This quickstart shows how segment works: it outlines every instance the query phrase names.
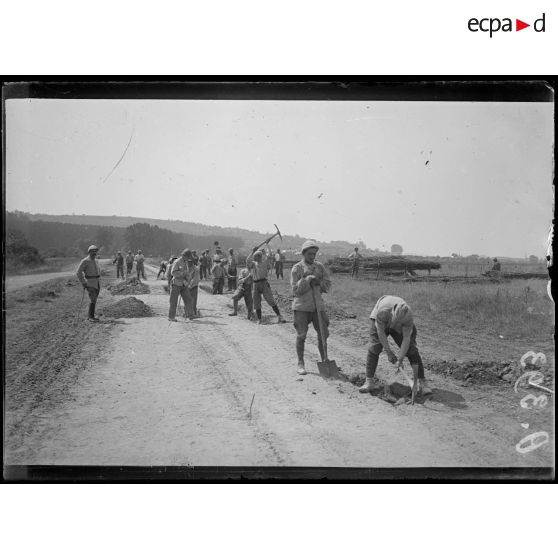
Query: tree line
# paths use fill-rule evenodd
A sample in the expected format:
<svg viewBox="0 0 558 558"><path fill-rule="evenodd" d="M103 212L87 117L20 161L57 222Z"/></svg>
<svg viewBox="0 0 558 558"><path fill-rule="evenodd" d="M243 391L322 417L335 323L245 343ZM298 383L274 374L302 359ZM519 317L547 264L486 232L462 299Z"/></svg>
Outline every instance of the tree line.
<svg viewBox="0 0 558 558"><path fill-rule="evenodd" d="M140 248L147 256L168 257L171 252L179 253L186 247L199 250L212 249L214 241L218 241L223 248L233 248L239 251L243 246L243 240L237 237L217 236L200 236L175 232L145 223L136 223L127 227L100 226L30 220L23 212L6 212L6 233L14 232L20 240L24 239L26 245L36 248L44 257L71 257L82 256L91 244L97 245L103 255L114 254L118 250L131 250L135 253Z"/></svg>

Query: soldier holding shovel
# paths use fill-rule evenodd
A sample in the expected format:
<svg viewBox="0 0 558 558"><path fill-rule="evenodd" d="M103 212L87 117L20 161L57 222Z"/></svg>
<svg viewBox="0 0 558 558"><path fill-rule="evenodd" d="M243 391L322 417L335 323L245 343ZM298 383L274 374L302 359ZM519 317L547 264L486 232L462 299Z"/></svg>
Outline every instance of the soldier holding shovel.
<svg viewBox="0 0 558 558"><path fill-rule="evenodd" d="M302 260L293 266L291 270L291 286L294 297L292 306L294 313L294 326L297 332L296 343L296 350L298 359L297 372L302 375L307 373L304 360L304 348L310 322L318 334L318 345L322 361L326 361L326 348L322 342L326 340L329 335L328 327L329 322L321 295L329 291L331 284L326 268L319 262L315 260L319 247L315 242L308 240L302 246ZM324 330L320 332L320 321ZM319 311L322 316L317 316Z"/></svg>

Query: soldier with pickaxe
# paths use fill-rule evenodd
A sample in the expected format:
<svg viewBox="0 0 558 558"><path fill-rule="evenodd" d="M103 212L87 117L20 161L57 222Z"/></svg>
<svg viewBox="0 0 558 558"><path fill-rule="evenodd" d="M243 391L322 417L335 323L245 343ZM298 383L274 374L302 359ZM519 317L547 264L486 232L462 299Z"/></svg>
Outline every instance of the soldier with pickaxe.
<svg viewBox="0 0 558 558"><path fill-rule="evenodd" d="M259 249L265 245L268 245L271 240L277 236L282 237L277 225L275 225L277 232L262 243L252 249L252 254L248 256L246 264L253 279L253 284L252 289L254 309L255 309L259 325L263 324L262 323L261 300L262 296L272 308L278 318L278 323L285 323L286 321L282 316L273 296L268 280L268 268L267 261L268 257L267 252Z"/></svg>

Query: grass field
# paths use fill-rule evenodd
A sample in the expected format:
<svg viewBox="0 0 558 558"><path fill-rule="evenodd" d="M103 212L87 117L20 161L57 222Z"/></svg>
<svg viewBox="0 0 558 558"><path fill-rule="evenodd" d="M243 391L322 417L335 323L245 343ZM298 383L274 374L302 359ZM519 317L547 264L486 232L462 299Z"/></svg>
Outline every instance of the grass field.
<svg viewBox="0 0 558 558"><path fill-rule="evenodd" d="M346 337L353 345L365 348L368 342L369 315L378 297L387 294L399 296L408 302L413 311L418 331L418 341L425 360L433 369L443 369L448 362L459 361L467 367L496 368L500 370L511 363L517 363L523 354L530 350L546 352L549 362L553 362L554 306L547 294L546 280L515 280L504 283L472 284L465 282L441 282L419 283L398 280L353 280L346 276L333 274L332 288L327 297L328 310L332 316L331 334ZM290 286L287 272L284 281L271 280L272 289L281 295L283 307L287 309ZM356 319L337 318L344 315L356 315Z"/></svg>

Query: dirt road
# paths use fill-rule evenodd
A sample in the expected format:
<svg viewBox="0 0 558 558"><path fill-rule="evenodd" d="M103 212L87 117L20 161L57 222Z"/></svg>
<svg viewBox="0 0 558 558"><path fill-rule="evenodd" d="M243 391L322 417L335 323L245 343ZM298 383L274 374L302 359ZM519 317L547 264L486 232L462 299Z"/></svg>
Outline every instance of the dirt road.
<svg viewBox="0 0 558 558"><path fill-rule="evenodd" d="M550 442L531 452L519 453L514 446L541 421L547 423L551 405L525 429L526 420L517 395L510 386L466 387L437 375L431 375L435 394L420 404L395 406L377 397L358 393L358 388L348 381L324 379L316 373L318 353L313 331L307 340L307 362L310 373L302 378L295 373L294 330L292 323L277 325L269 312L267 324L260 326L241 317L229 317L231 297L210 295L200 289L201 319L172 323L167 320L168 300L163 281L154 281L157 269L149 268L148 281L152 293L137 296L153 309L155 317L109 320L80 326L109 332L96 347L88 347L89 354L96 351L96 358L84 359L68 382L68 374L50 380L47 397L33 392L25 396L34 400L26 408L24 400L6 414L8 436L5 455L7 464L78 465L314 466L349 467L494 467L553 466L554 434L550 431ZM330 352L344 371L363 367L367 347L356 348L335 337L334 322ZM118 299L103 291L99 306ZM379 374L389 366L382 355ZM7 374L7 399L11 392Z"/></svg>

